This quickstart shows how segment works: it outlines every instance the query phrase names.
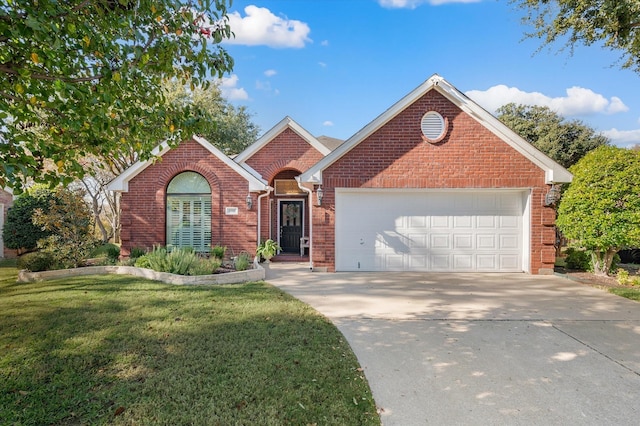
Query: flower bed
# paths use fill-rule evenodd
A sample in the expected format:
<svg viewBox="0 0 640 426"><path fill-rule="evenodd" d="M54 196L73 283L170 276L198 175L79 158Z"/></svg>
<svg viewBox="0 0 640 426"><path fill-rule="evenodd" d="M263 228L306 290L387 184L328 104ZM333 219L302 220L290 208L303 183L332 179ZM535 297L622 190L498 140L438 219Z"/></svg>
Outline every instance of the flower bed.
<svg viewBox="0 0 640 426"><path fill-rule="evenodd" d="M181 285L232 284L253 281L259 281L265 279L265 270L256 262L254 262L254 268L243 271L213 274L209 275L188 276L172 274L164 272L159 272L149 269L130 266L93 266L70 269L57 270L37 272L31 272L24 270L19 271L18 278L18 282L31 282L86 275L116 274L117 275L130 275L163 282L168 284Z"/></svg>

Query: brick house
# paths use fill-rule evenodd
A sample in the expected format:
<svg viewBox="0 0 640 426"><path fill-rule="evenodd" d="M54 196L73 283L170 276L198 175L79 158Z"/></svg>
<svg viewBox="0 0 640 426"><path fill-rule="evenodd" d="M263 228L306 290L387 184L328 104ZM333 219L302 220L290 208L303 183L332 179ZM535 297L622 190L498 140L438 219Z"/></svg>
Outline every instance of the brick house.
<svg viewBox="0 0 640 426"><path fill-rule="evenodd" d="M328 138L315 138L288 116L232 160L197 136L172 150L159 149L160 161L139 162L112 182L111 189L121 192L123 253L135 246L148 247L154 244L188 243L190 239L177 240L183 223L193 233L192 221L184 218L187 213L204 223L210 221L210 231L197 239L228 246L234 250L254 251L258 240L277 239L285 252L300 253L301 240L307 242L310 267L330 271L474 271L551 273L555 259L555 212L548 197L554 184L569 182L572 174L528 143L442 78L434 75L342 144ZM195 213L197 196L203 203L205 215Z"/></svg>

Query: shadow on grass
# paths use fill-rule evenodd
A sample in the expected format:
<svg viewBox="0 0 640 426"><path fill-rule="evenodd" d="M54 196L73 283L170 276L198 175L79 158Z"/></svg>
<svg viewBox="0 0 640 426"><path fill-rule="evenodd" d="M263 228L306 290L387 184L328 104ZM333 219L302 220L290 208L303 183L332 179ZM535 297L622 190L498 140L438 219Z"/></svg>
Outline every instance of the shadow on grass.
<svg viewBox="0 0 640 426"><path fill-rule="evenodd" d="M209 287L175 287L130 277L109 276L105 277L82 277L41 283L0 285L0 345L4 354L0 356L0 417L10 424L104 424L108 423L173 424L379 424L369 389L354 357L340 333L324 318L307 306L264 283Z"/></svg>

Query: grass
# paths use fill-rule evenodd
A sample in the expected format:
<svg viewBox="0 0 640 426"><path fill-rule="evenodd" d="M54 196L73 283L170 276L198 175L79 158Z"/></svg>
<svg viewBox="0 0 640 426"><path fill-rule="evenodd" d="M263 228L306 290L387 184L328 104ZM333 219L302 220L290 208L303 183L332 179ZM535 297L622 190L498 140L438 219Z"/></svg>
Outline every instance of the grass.
<svg viewBox="0 0 640 426"><path fill-rule="evenodd" d="M634 287L618 287L614 288L610 288L608 291L619 296L627 298L636 301L640 301L640 288Z"/></svg>
<svg viewBox="0 0 640 426"><path fill-rule="evenodd" d="M333 325L311 308L263 282L229 286L177 287L126 276L95 276L25 284L15 282L17 273L14 264L0 263L0 418L3 424L90 424L286 425L329 424L352 425L380 425L370 390L355 357L343 337Z"/></svg>

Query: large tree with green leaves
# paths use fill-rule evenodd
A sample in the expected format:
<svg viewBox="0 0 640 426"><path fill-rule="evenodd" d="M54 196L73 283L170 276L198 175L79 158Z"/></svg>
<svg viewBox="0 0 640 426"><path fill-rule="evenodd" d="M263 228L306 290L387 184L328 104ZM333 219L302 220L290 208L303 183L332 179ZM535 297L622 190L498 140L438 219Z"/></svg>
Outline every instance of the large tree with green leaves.
<svg viewBox="0 0 640 426"><path fill-rule="evenodd" d="M621 66L640 73L640 2L636 0L511 0L526 12L523 22L535 29L526 36L543 39L543 47L559 41L566 43L564 47L572 49L579 44L588 46L601 42L605 47L621 53Z"/></svg>
<svg viewBox="0 0 640 426"><path fill-rule="evenodd" d="M500 120L530 143L560 164L567 168L574 164L587 153L599 146L608 144L609 140L590 127L578 120L567 120L557 114L547 107L522 105L511 103L500 107L497 112Z"/></svg>
<svg viewBox="0 0 640 426"><path fill-rule="evenodd" d="M232 69L232 59L218 44L232 34L226 18L228 0L4 0L0 6L0 117L4 124L0 129L0 185L13 185L30 177L51 182L82 175L83 169L78 160L88 155L100 157L117 152L122 146L131 147L142 157L148 156L160 140L175 144L188 136L199 115L192 110L165 101L162 83L173 78L198 87Z"/></svg>
<svg viewBox="0 0 640 426"><path fill-rule="evenodd" d="M640 247L640 173L640 151L608 146L602 146L589 153L569 170L574 174L573 181L563 195L558 210L557 226L573 245L584 249L591 253L593 269L596 274L605 275L609 272L615 253L626 247Z"/></svg>

